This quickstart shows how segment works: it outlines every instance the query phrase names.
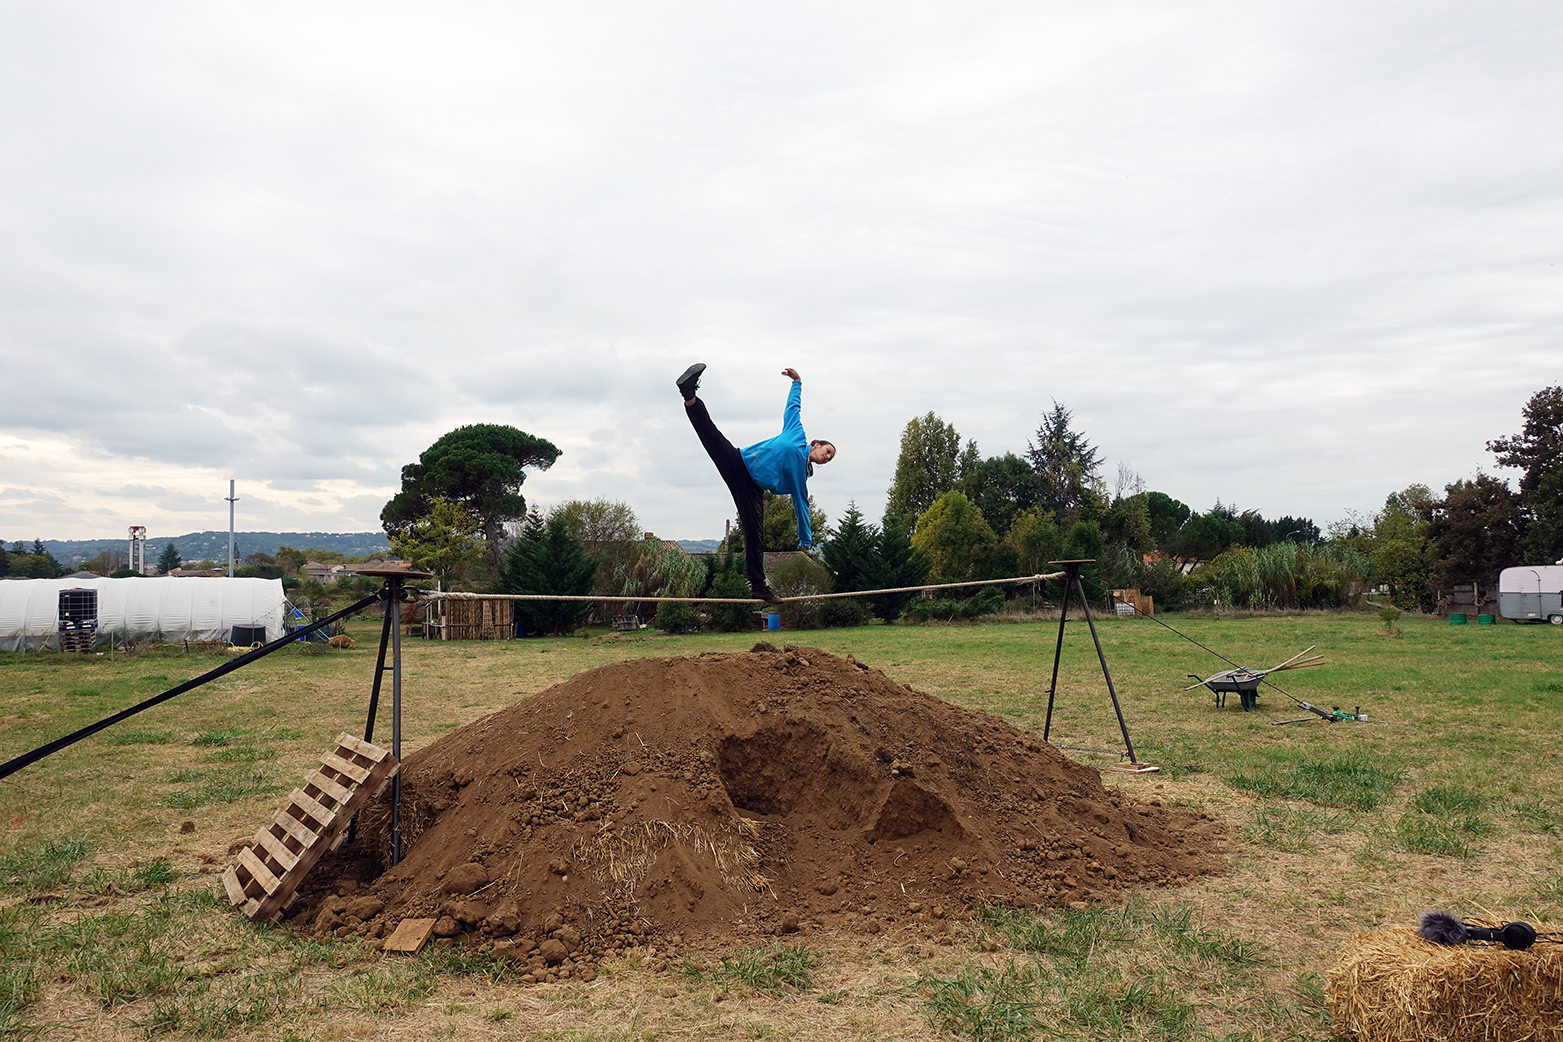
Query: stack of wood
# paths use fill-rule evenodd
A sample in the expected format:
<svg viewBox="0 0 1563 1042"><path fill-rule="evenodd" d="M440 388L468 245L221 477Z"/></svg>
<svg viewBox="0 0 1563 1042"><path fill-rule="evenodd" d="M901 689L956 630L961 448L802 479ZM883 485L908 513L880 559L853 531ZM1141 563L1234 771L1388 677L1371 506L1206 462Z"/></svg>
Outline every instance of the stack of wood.
<svg viewBox="0 0 1563 1042"><path fill-rule="evenodd" d="M1111 591L1112 602L1115 606L1122 605L1130 607L1133 611L1119 611L1118 614L1150 616L1154 614L1154 605L1153 598L1149 595L1143 594L1137 589L1121 589Z"/></svg>

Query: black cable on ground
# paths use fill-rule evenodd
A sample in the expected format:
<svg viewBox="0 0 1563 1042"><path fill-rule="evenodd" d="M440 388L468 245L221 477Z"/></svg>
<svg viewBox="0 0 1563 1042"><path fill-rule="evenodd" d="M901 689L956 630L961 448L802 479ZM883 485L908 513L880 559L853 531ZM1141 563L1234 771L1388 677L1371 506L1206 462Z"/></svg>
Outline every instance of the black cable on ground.
<svg viewBox="0 0 1563 1042"><path fill-rule="evenodd" d="M217 679L315 632L352 613L363 609L380 599L382 593L378 592L320 621L291 632L276 640L253 650L206 673L135 705L12 759L0 765L0 780L31 764L64 749L77 742L171 698Z"/></svg>

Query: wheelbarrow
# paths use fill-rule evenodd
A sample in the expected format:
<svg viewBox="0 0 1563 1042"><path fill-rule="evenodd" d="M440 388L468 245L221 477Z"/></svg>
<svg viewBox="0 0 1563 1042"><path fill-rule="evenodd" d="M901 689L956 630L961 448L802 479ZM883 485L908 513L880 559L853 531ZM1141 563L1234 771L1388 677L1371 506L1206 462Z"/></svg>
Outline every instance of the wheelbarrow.
<svg viewBox="0 0 1563 1042"><path fill-rule="evenodd" d="M1226 695L1238 692L1244 712L1252 711L1256 701L1258 686L1272 673L1286 670L1304 668L1322 664L1323 656L1319 655L1304 659L1316 646L1311 646L1296 656L1268 669L1260 670L1238 667L1223 671L1207 678L1202 678L1194 674L1186 674L1197 682L1184 690L1191 690L1202 685L1214 693L1217 708L1224 707Z"/></svg>
<svg viewBox="0 0 1563 1042"><path fill-rule="evenodd" d="M1267 675L1267 671L1255 671L1244 668L1237 668L1203 679L1193 674L1187 675L1200 682L1196 686L1204 686L1214 693L1217 708L1223 708L1227 694L1235 693L1239 694L1242 707L1245 712L1251 711L1257 700L1257 689Z"/></svg>

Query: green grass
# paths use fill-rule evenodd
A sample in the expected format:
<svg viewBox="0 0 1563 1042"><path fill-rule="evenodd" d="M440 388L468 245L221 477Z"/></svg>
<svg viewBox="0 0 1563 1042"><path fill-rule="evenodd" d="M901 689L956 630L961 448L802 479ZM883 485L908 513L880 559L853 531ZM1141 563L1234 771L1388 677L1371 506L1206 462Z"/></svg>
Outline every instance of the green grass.
<svg viewBox="0 0 1563 1042"><path fill-rule="evenodd" d="M174 741L174 733L170 731L129 731L121 733L112 733L104 736L104 741L111 745L123 746L138 745L168 744Z"/></svg>
<svg viewBox="0 0 1563 1042"><path fill-rule="evenodd" d="M1413 800L1413 805L1419 810L1428 814L1452 814L1462 812L1475 812L1483 809L1487 802L1486 797L1475 791L1456 785L1450 786L1436 786L1418 793Z"/></svg>
<svg viewBox="0 0 1563 1042"><path fill-rule="evenodd" d="M911 987L928 1022L944 1033L976 1041L1036 1038L1042 1033L1063 1039L1189 1039L1197 1024L1197 1005L1189 994L1191 980L1247 979L1271 963L1258 942L1206 926L1187 905L1129 903L1124 905L1041 911L999 905L979 906L973 921L975 939L994 938L1013 953L993 963L968 958L951 973L922 972ZM1276 1002L1270 1021L1281 1022L1293 1014L1288 1005Z"/></svg>
<svg viewBox="0 0 1563 1042"><path fill-rule="evenodd" d="M1269 846L1288 853L1303 853L1317 850L1321 836L1342 834L1352 827L1351 811L1330 811L1315 807L1294 808L1282 805L1259 808L1243 828L1243 836L1251 841Z"/></svg>
<svg viewBox="0 0 1563 1042"><path fill-rule="evenodd" d="M1407 777L1405 770L1378 766L1365 752L1346 756L1274 765L1232 775L1226 779L1232 786L1269 798L1304 800L1328 807L1372 810L1386 803L1399 783Z"/></svg>
<svg viewBox="0 0 1563 1042"><path fill-rule="evenodd" d="M1139 757L1161 767L1160 775L1105 779L1135 801L1154 798L1211 813L1227 824L1234 852L1223 876L1188 890L1150 891L1129 903L1074 909L982 909L959 946L908 969L887 932L880 990L863 988L863 969L879 950L826 933L801 946L719 952L690 978L744 995L715 1004L690 993L624 1017L577 998L577 984L517 1000L518 972L478 951L437 948L416 959L383 958L353 943L321 943L237 919L196 855L253 832L342 730L362 732L379 626L358 624L359 649L315 656L282 653L157 707L11 776L0 792L0 1038L25 1038L68 1016L88 1035L335 1038L336 1017L428 1018L431 1034L492 1033L504 1008L507 1038L897 1037L861 1018L893 1015L949 1038L1330 1039L1320 980L1352 932L1403 919L1408 894L1430 907L1551 922L1563 921L1559 791L1563 786L1563 635L1554 627L1459 627L1404 615L1399 638L1382 638L1376 617L1366 614L1166 620L1236 662L1265 668L1317 643L1326 665L1277 677L1288 692L1322 707L1362 708L1369 723L1270 725L1301 714L1287 697L1265 688L1253 714L1185 685L1227 664L1147 620L1099 619L1098 629ZM758 638L846 653L906 684L1041 733L1057 620L1007 625L874 626L828 631L471 643L405 642L404 742L409 749L587 669L644 656L747 650ZM173 648L124 657L0 653L0 760L18 754L207 671L225 658ZM1051 735L1060 744L1113 750L1123 743L1085 626L1068 624ZM626 964L614 987L643 973L653 993L667 980ZM1451 884L1448 858L1483 867ZM1115 757L1072 751L1078 761L1105 768ZM546 1007L548 1029L531 1028L533 1002ZM788 1019L799 1000L811 1016Z"/></svg>
<svg viewBox="0 0 1563 1042"><path fill-rule="evenodd" d="M715 967L705 972L688 960L681 963L680 972L685 978L695 982L723 984L729 986L743 985L762 992L778 992L786 990L804 991L813 987L813 975L818 962L818 957L803 945L778 945L767 949L745 948L721 959Z"/></svg>
<svg viewBox="0 0 1563 1042"><path fill-rule="evenodd" d="M202 733L191 740L189 744L193 746L228 746L245 735L244 729L226 728Z"/></svg>
<svg viewBox="0 0 1563 1042"><path fill-rule="evenodd" d="M1187 1039L1197 1026L1197 1006L1189 995L1188 981L1224 975L1245 975L1269 963L1255 941L1225 934L1202 925L1188 906L1131 905L1043 912L997 906L978 907L973 924L978 936L996 937L1015 954L992 962L965 959L953 973L921 973L911 987L927 1020L943 1033L980 1042L1048 1036L1063 1039Z"/></svg>
<svg viewBox="0 0 1563 1042"><path fill-rule="evenodd" d="M73 839L50 840L33 848L22 848L0 855L0 893L6 890L34 893L48 891L69 881L74 869L88 854L88 847L84 842Z"/></svg>
<svg viewBox="0 0 1563 1042"><path fill-rule="evenodd" d="M918 978L915 988L925 994L920 1004L930 1023L943 1032L977 1042L994 1042L1036 1038L1043 1027L1043 1008L1048 982L1039 963L1009 961L999 968L973 962L964 963L953 976L947 977L926 974Z"/></svg>
<svg viewBox="0 0 1563 1042"><path fill-rule="evenodd" d="M284 792L286 787L274 781L274 776L270 771L248 767L236 767L213 770L185 768L168 774L168 781L175 784L194 783L192 787L164 794L158 801L159 806L184 810L189 810L209 805L231 803L257 795Z"/></svg>

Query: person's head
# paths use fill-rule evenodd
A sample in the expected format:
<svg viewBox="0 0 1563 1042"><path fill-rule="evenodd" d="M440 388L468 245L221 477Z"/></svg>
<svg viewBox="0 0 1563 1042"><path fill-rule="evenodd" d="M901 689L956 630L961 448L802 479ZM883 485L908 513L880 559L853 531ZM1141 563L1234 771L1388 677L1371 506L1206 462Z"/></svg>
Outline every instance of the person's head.
<svg viewBox="0 0 1563 1042"><path fill-rule="evenodd" d="M811 463L819 465L830 462L836 454L836 448L833 443L823 440L815 439L811 441L808 457Z"/></svg>

